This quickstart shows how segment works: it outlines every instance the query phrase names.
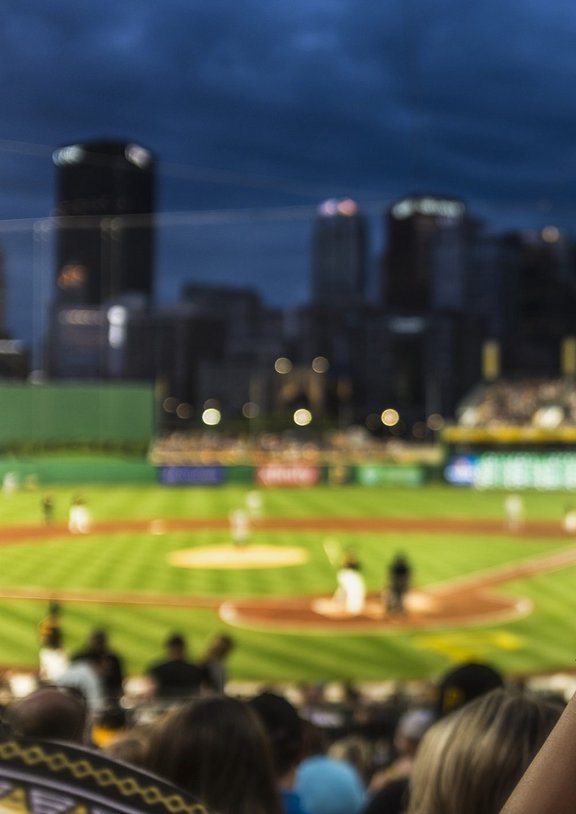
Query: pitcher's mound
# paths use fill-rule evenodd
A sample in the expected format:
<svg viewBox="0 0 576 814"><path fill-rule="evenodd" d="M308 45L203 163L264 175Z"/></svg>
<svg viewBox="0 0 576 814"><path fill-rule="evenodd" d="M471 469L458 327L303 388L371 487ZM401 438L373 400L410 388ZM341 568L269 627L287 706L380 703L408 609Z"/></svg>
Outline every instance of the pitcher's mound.
<svg viewBox="0 0 576 814"><path fill-rule="evenodd" d="M170 554L168 560L171 565L188 568L237 569L249 568L251 569L293 566L306 563L309 558L308 552L302 548L294 547L279 547L267 545L254 545L236 546L229 544L220 545L175 551Z"/></svg>

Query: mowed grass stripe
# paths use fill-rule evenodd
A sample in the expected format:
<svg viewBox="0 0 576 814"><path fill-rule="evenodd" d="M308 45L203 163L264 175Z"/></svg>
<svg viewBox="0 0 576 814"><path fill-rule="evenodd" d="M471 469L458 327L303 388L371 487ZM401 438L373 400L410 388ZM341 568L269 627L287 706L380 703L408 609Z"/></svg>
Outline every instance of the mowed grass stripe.
<svg viewBox="0 0 576 814"><path fill-rule="evenodd" d="M328 560L323 548L324 536L315 534L279 535L254 534L253 542L258 543L261 539L268 544L294 544L295 540L309 551L309 562L303 565L277 569L247 569L238 571L222 569L187 569L168 565L167 558L171 550L190 547L188 535L171 535L165 538L146 535L122 534L68 538L63 541L9 548L3 551L3 570L0 582L7 586L30 585L159 593L176 593L223 596L233 594L257 596L284 595L313 595L331 590L336 583L335 569ZM415 584L422 585L491 569L503 563L519 562L566 548L566 542L518 541L505 538L492 538L487 542L457 535L447 535L439 541L420 535L404 534L402 550L413 560ZM338 537L342 549L351 546L359 553L369 590L381 590L387 565L395 552L400 549L397 535L358 534ZM202 545L202 535L198 535L195 545ZM213 546L213 537L207 537L206 542Z"/></svg>
<svg viewBox="0 0 576 814"><path fill-rule="evenodd" d="M502 625L432 630L428 637L385 632L368 636L345 634L290 634L232 628L239 644L231 662L232 674L239 678L309 679L347 676L375 680L438 674L462 652L478 652L504 669L574 665L571 603L573 569L499 587L534 599L536 609L530 617ZM178 569L165 563L169 550L223 542L228 536L225 527L222 532L171 533L166 535L96 534L80 539L65 537L50 543L3 548L0 586L44 585L54 591L85 587L94 590L181 593L193 596L294 596L328 594L335 590L336 576L322 549L323 532L255 532L253 540L275 545L303 545L311 555L307 565L284 569L232 571ZM400 547L414 560L416 585L424 585L561 550L566 541L512 539L505 536L380 534L347 532L335 535L343 546L352 545L358 549L370 590L380 590L389 556ZM504 493L480 493L433 487L417 490L319 487L315 490L262 490L265 516L416 517L502 517ZM227 628L213 610L73 604L65 602L65 634L71 647L80 646L92 624L107 626L117 649L126 652L130 671L138 672L161 653L161 644L169 630L180 630L190 636L193 652L198 652L212 633ZM201 489L118 486L53 490L60 522L65 522L71 496L78 490L85 495L95 520L221 517L225 525L228 512L244 501L248 488ZM37 662L37 625L46 608L42 602L1 602L0 611L10 632L5 647L0 639L0 663L8 656L16 663ZM40 524L40 491L0 497L2 523ZM548 518L560 521L566 500L566 494L531 494L524 496L528 519ZM511 650L506 641L518 642Z"/></svg>

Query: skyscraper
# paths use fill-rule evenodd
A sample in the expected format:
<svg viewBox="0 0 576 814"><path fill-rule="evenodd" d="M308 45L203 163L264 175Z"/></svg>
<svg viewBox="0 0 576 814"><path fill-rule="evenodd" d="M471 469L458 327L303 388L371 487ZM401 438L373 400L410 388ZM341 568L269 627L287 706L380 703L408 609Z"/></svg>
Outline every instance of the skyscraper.
<svg viewBox="0 0 576 814"><path fill-rule="evenodd" d="M355 202L349 199L339 200L330 199L320 205L314 226L312 244L312 273L313 305L328 308L348 307L361 304L365 295L366 273L367 237L366 223Z"/></svg>
<svg viewBox="0 0 576 814"><path fill-rule="evenodd" d="M384 291L387 306L396 312L423 313L440 309L461 310L465 307L467 217L464 203L457 199L429 195L404 198L393 204L388 213L388 249L386 258Z"/></svg>
<svg viewBox="0 0 576 814"><path fill-rule="evenodd" d="M561 355L563 343L576 334L574 316L576 308L576 252L573 240L554 226L547 226L540 231L509 233L501 237L501 242L505 249L505 264L501 270L510 288L509 306L501 321L502 325L503 365L505 375L559 376L562 365Z"/></svg>
<svg viewBox="0 0 576 814"><path fill-rule="evenodd" d="M54 161L57 167L57 224L56 305L101 305L126 295L137 295L149 305L153 288L153 236L152 215L154 207L154 161L150 152L137 144L102 140L64 146L54 152Z"/></svg>
<svg viewBox="0 0 576 814"><path fill-rule="evenodd" d="M56 233L56 283L46 353L46 363L49 374L57 378L106 378L131 375L125 364L132 316L143 317L151 304L153 289L153 255L154 161L150 152L137 144L112 141L92 141L60 147L53 156L57 171Z"/></svg>
<svg viewBox="0 0 576 814"><path fill-rule="evenodd" d="M383 300L389 317L388 368L384 377L388 387L390 402L409 420L421 420L433 413L452 414L458 400L479 376L480 354L479 318L473 318L470 312L469 296L471 263L470 256L470 235L477 225L467 216L464 202L458 199L433 195L406 197L394 203L387 212L388 246L384 267Z"/></svg>

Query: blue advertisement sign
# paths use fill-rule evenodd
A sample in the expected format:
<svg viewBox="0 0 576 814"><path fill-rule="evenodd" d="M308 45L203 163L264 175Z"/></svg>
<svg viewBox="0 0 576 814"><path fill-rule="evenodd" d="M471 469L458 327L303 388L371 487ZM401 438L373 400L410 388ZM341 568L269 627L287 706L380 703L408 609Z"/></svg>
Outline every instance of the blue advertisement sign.
<svg viewBox="0 0 576 814"><path fill-rule="evenodd" d="M476 471L478 464L478 456L474 455L463 455L452 458L444 469L444 476L447 482L454 485L462 485L469 486L474 485L476 476Z"/></svg>
<svg viewBox="0 0 576 814"><path fill-rule="evenodd" d="M158 468L158 480L161 484L170 485L206 485L210 486L221 485L226 481L226 471L224 467L220 466L166 466Z"/></svg>

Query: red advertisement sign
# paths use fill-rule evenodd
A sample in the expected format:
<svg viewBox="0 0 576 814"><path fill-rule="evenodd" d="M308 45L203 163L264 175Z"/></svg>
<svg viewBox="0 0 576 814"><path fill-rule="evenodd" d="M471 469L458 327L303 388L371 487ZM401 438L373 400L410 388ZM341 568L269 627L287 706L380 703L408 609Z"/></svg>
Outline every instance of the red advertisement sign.
<svg viewBox="0 0 576 814"><path fill-rule="evenodd" d="M258 467L257 472L257 481L259 485L266 486L276 486L307 487L316 485L320 478L320 470L317 466L299 465L267 465Z"/></svg>

